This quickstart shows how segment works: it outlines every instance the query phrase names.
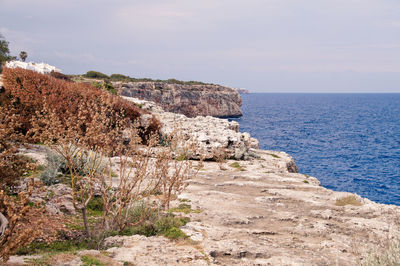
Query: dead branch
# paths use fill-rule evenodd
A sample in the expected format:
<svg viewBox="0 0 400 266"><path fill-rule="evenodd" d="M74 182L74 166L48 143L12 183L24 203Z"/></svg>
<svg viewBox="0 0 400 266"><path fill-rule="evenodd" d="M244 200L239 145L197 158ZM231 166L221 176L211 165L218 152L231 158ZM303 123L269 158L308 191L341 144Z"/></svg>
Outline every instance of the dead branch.
<svg viewBox="0 0 400 266"><path fill-rule="evenodd" d="M7 218L0 212L0 236L2 236L7 228L9 223Z"/></svg>

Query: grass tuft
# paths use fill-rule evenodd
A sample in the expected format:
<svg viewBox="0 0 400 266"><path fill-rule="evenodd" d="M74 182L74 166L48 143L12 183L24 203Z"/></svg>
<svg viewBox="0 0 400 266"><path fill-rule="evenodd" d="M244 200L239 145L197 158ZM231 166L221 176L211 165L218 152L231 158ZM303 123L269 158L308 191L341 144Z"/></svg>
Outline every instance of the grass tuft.
<svg viewBox="0 0 400 266"><path fill-rule="evenodd" d="M81 257L82 265L85 266L105 266L105 264L103 263L95 257L93 256L87 255L85 255Z"/></svg>
<svg viewBox="0 0 400 266"><path fill-rule="evenodd" d="M245 171L245 167L241 166L238 162L233 162L235 163L231 163L229 166L233 168L235 168L240 171Z"/></svg>
<svg viewBox="0 0 400 266"><path fill-rule="evenodd" d="M359 206L364 205L353 195L349 195L351 196L347 196L337 199L335 203L336 206L343 206L348 205Z"/></svg>

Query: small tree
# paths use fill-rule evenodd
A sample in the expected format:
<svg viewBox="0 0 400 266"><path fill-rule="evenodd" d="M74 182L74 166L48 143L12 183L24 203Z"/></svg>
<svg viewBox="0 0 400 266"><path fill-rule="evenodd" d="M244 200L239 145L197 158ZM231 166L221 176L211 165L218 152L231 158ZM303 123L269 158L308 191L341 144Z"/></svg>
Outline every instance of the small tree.
<svg viewBox="0 0 400 266"><path fill-rule="evenodd" d="M21 61L25 62L26 59L28 55L27 52L23 51L21 51L19 55L19 56L21 60Z"/></svg>
<svg viewBox="0 0 400 266"><path fill-rule="evenodd" d="M10 55L9 46L8 48L9 43L5 40L3 36L0 33L0 73L2 73L2 67L5 62L15 59L15 57L13 57Z"/></svg>

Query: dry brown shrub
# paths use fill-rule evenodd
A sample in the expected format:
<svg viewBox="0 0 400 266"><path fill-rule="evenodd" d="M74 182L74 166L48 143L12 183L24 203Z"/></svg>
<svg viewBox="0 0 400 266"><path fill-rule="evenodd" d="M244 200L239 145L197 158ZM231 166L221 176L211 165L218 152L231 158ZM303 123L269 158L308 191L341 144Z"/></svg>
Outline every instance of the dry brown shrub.
<svg viewBox="0 0 400 266"><path fill-rule="evenodd" d="M23 140L23 136L17 133L12 129L18 125L18 116L11 114L13 110L10 110L0 107L0 189L5 189L10 190L13 186L17 185L20 178L25 171L29 170L33 166L21 156L17 154L19 145Z"/></svg>
<svg viewBox="0 0 400 266"><path fill-rule="evenodd" d="M113 110L114 122L117 117L127 118L131 122L137 121L146 111L139 108L134 104L110 93L87 84L70 82L57 79L47 75L43 75L35 72L18 68L14 69L5 68L3 72L3 80L5 89L0 98L2 106L13 106L20 122L20 126L13 130L26 134L32 127L31 122L36 113L41 111L45 108L55 111L59 121L63 126L67 126L66 121L71 118L80 116L81 127L79 129L82 135L86 134L86 123L81 119L84 118L89 124L95 115L96 110L89 109L93 104L97 105L98 109L104 106ZM153 117L150 122L149 126L144 133L143 139L150 133L157 132L160 126L158 120ZM86 108L86 113L81 112L83 108Z"/></svg>
<svg viewBox="0 0 400 266"><path fill-rule="evenodd" d="M0 236L0 257L3 261L7 261L10 255L14 254L18 249L29 244L38 236L43 232L39 229L47 222L43 216L44 208L34 207L29 206L29 197L33 191L34 183L27 185L27 191L21 192L19 193L17 198L7 195L2 189L0 192L0 214L3 214L7 218L8 222L7 226ZM4 225L3 221L2 225Z"/></svg>
<svg viewBox="0 0 400 266"><path fill-rule="evenodd" d="M221 148L216 149L214 153L214 160L217 162L220 169L221 170L227 170L227 168L223 166L223 164L226 160L228 157L227 153L225 149L221 147Z"/></svg>
<svg viewBox="0 0 400 266"><path fill-rule="evenodd" d="M348 196L347 196L340 198L336 200L335 205L340 206L351 205L356 206L360 206L364 204L358 200L354 195L350 195Z"/></svg>
<svg viewBox="0 0 400 266"><path fill-rule="evenodd" d="M193 161L189 159L192 158L193 155L198 149L196 140L191 140L186 136L182 134L177 130L173 130L175 131L168 136L166 142L169 144L159 153L156 167L158 175L161 181L162 197L162 205L165 209L169 210L171 200L182 192L187 185L187 180L196 176L200 168L198 166L196 171L193 165ZM203 158L200 158L199 165L202 165Z"/></svg>
<svg viewBox="0 0 400 266"><path fill-rule="evenodd" d="M188 160L191 156L191 148L187 140L175 133L169 138L167 147L157 147L159 140L157 132L154 128L157 121L153 119L147 128L141 128L136 121L135 125L124 112L120 112L113 107L114 101L107 95L101 95L95 99L88 99L77 106L73 113L60 117L56 108L45 98L43 108L35 113L30 121L31 127L27 133L35 140L46 143L66 160L71 178L72 197L75 209L82 214L83 222L87 236L92 236L88 226L87 207L94 194L101 192L103 197L104 212L103 223L105 229L122 230L131 225L130 212L137 202L149 198L160 190L162 194L162 207L169 209L169 203L173 197L181 192L186 185L186 181L192 174L192 162ZM119 157L119 178L117 182L113 181L111 170L112 166L110 159L108 166L99 171L101 165L110 155ZM84 175L80 174L79 167L76 163L83 154L90 156L91 160Z"/></svg>

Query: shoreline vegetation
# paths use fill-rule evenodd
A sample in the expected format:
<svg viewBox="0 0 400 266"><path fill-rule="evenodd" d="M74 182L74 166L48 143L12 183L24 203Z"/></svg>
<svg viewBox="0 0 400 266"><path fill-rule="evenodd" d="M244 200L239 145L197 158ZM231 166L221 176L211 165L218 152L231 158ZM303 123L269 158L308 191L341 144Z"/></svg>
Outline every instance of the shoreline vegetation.
<svg viewBox="0 0 400 266"><path fill-rule="evenodd" d="M159 118L136 104L122 99L107 84L112 78L98 72L89 74L90 78L105 80L100 85L71 82L61 74L42 75L28 70L4 68L3 73L3 88L0 92L0 221L0 257L5 262L13 255L40 255L26 258L25 263L35 265L50 265L60 263L95 265L121 264L126 265L160 263L164 260L176 264L228 264L239 263L319 265L336 260L338 264L386 265L398 261L399 207L377 204L350 193L336 192L321 188L316 178L296 173L293 159L283 152L265 151L252 148L248 160L231 160L223 149L210 160L204 161L201 155L195 160L190 160L199 148L195 141L177 130L168 135L161 134ZM115 74L114 79L138 80L122 75ZM189 81L189 85L205 84ZM378 253L368 256L372 249ZM158 251L159 258L153 254ZM379 253L386 248L386 253Z"/></svg>
<svg viewBox="0 0 400 266"><path fill-rule="evenodd" d="M172 78L165 80L146 78L134 78L126 75L120 74L113 74L109 75L109 76L103 73L96 71L89 71L85 74L81 75L68 75L71 79L78 82L84 78L96 79L105 81L109 83L112 82L152 82L172 84L187 85L210 85L213 83L206 83L198 81L185 81L179 80Z"/></svg>

